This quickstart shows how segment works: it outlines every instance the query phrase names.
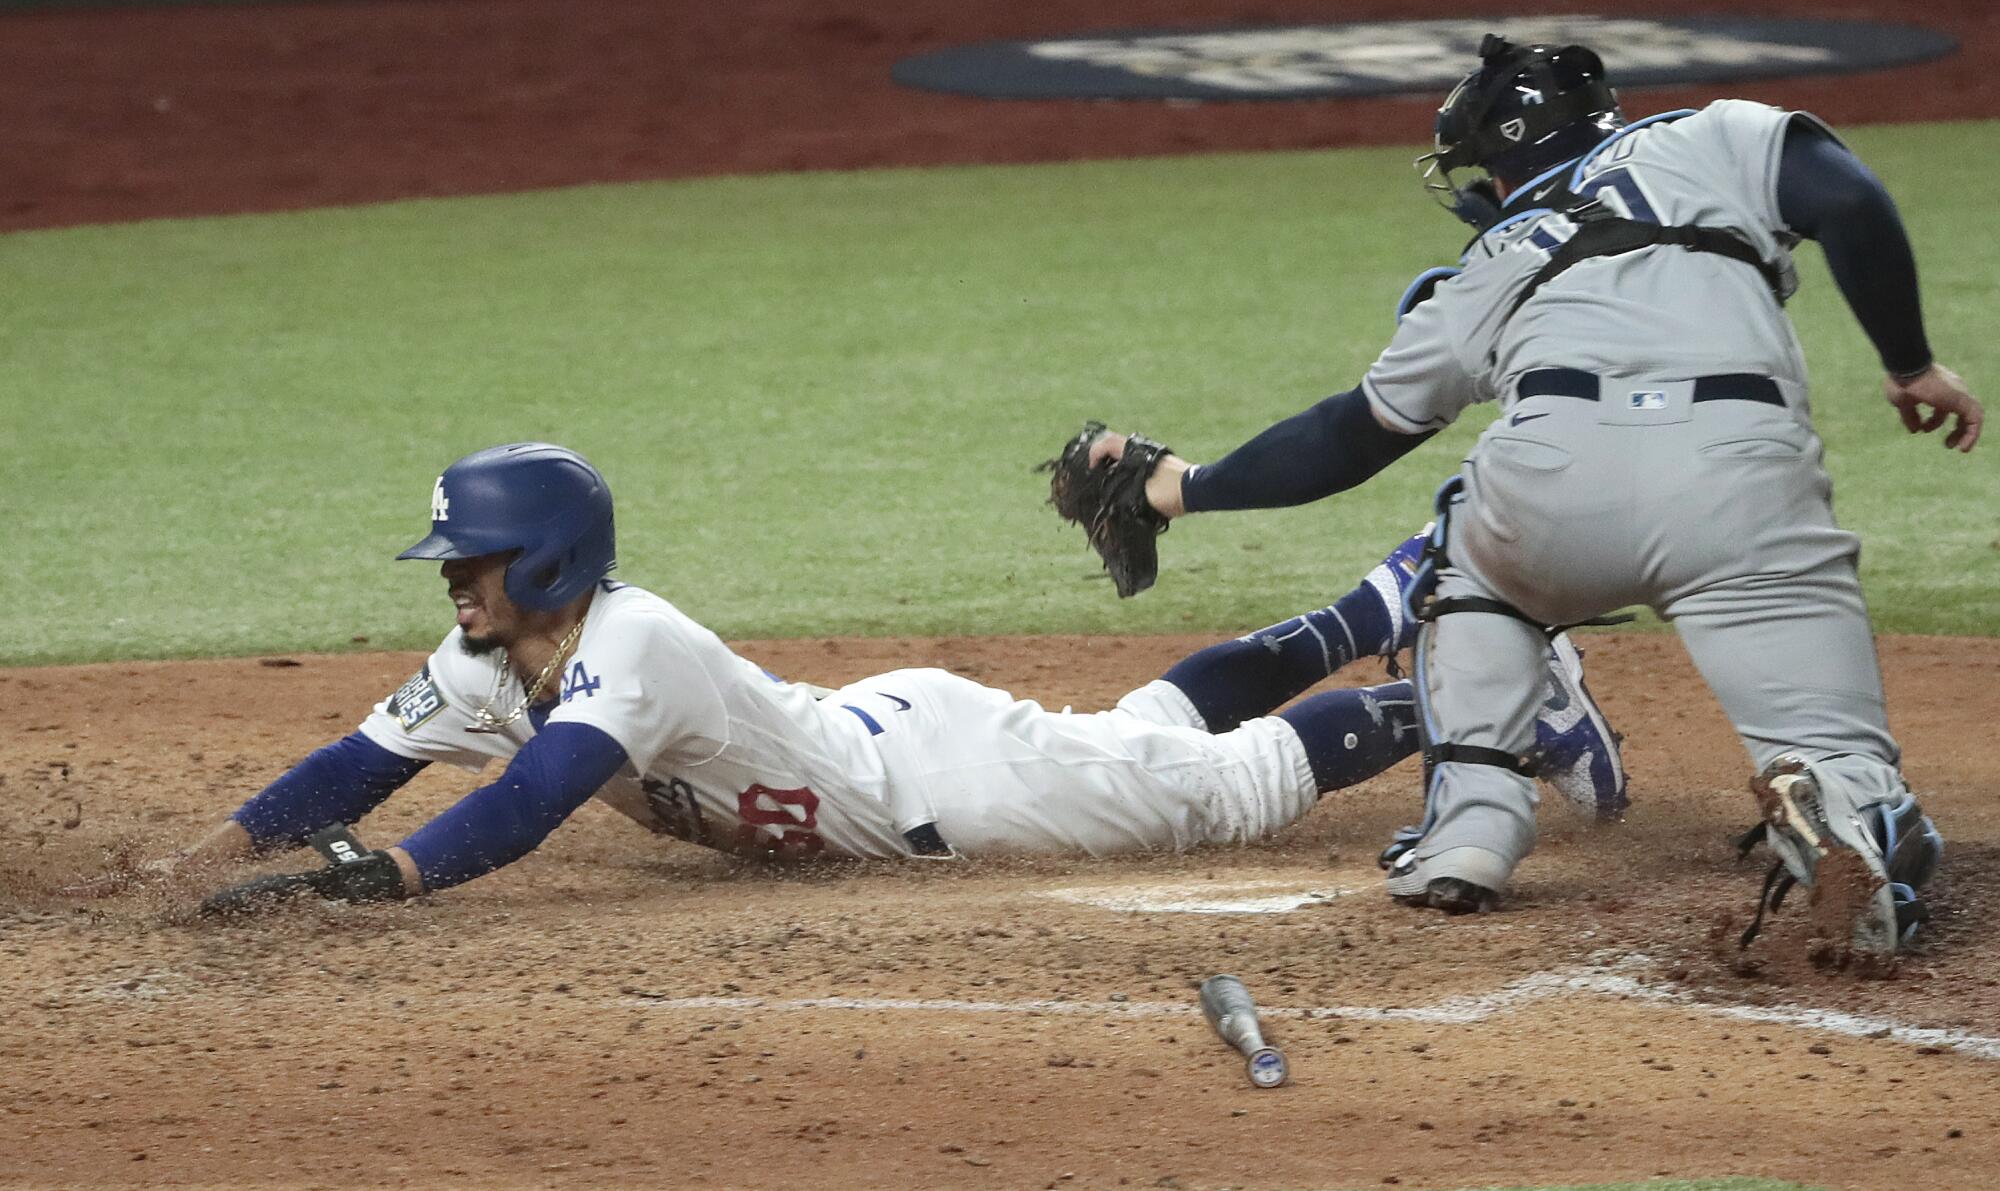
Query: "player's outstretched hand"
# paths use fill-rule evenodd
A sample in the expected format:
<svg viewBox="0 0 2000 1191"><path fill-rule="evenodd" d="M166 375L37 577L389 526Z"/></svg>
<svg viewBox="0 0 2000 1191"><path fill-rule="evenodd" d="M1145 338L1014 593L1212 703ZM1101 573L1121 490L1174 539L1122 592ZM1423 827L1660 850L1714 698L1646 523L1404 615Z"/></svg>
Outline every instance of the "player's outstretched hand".
<svg viewBox="0 0 2000 1191"><path fill-rule="evenodd" d="M184 854L176 854L121 867L95 877L87 878L61 887L58 891L63 897L97 899L113 897L139 889L162 885L178 874L184 861Z"/></svg>
<svg viewBox="0 0 2000 1191"><path fill-rule="evenodd" d="M1955 416L1955 423L1944 439L1944 446L1964 453L1972 451L1979 438L1983 424L1983 406L1957 374L1941 364L1935 364L1915 377L1904 380L1891 376L1885 381L1885 397L1896 408L1906 429L1912 434L1933 432Z"/></svg>
<svg viewBox="0 0 2000 1191"><path fill-rule="evenodd" d="M268 911L307 894L329 901L370 902L401 900L411 893L395 858L388 852L376 849L310 872L263 875L213 893L201 903L200 914L210 917L236 917Z"/></svg>

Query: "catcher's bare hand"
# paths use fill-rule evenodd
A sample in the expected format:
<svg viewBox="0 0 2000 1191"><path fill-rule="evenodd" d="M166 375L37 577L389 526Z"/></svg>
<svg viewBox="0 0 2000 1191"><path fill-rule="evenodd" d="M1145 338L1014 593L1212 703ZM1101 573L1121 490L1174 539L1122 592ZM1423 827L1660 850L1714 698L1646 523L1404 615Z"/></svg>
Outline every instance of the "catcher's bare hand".
<svg viewBox="0 0 2000 1191"><path fill-rule="evenodd" d="M1933 432L1954 416L1957 420L1943 441L1947 448L1969 453L1980 438L1983 421L1983 406L1957 374L1941 364L1933 364L1928 370L1912 378L1900 380L1892 375L1885 381L1885 398L1896 408L1907 431L1913 434Z"/></svg>

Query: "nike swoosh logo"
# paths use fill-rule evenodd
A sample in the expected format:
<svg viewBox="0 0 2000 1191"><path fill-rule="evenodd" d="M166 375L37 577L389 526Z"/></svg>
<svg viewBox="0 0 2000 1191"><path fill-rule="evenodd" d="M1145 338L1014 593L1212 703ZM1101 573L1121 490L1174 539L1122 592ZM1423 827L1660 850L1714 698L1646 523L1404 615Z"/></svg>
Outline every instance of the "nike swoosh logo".
<svg viewBox="0 0 2000 1191"><path fill-rule="evenodd" d="M1524 412L1514 414L1510 420L1510 426L1517 426L1527 421L1549 416L1549 411L1530 413Z"/></svg>
<svg viewBox="0 0 2000 1191"><path fill-rule="evenodd" d="M894 695L878 691L877 694L899 705L897 709L899 712L910 710L912 706L911 702Z"/></svg>

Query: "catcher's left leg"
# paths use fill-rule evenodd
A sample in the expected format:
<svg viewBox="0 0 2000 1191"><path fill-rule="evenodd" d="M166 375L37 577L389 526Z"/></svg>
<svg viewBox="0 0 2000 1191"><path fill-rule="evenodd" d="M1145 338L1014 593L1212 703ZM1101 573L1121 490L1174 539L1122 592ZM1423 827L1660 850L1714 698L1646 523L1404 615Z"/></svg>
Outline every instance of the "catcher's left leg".
<svg viewBox="0 0 2000 1191"><path fill-rule="evenodd" d="M1512 615L1494 611L1460 610L1437 616L1418 633L1416 679L1427 766L1426 811L1423 823L1384 855L1390 894L1400 901L1458 913L1494 907L1515 866L1534 847L1536 795L1531 757L1549 651L1543 630ZM1468 575L1449 570L1439 579L1437 607L1461 599L1495 601L1497 597Z"/></svg>

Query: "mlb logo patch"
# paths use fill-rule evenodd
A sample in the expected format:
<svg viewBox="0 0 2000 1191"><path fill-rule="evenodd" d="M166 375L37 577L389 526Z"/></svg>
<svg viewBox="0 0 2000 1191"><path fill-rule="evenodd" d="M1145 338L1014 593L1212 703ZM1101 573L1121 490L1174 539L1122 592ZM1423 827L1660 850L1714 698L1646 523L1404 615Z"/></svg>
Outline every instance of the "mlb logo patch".
<svg viewBox="0 0 2000 1191"><path fill-rule="evenodd" d="M1656 410L1665 409L1667 405L1667 395L1664 391L1647 390L1643 391L1631 391L1628 396L1628 408L1636 410Z"/></svg>
<svg viewBox="0 0 2000 1191"><path fill-rule="evenodd" d="M388 699L387 711L395 717L404 732L412 732L436 716L447 705L427 665L413 676Z"/></svg>

